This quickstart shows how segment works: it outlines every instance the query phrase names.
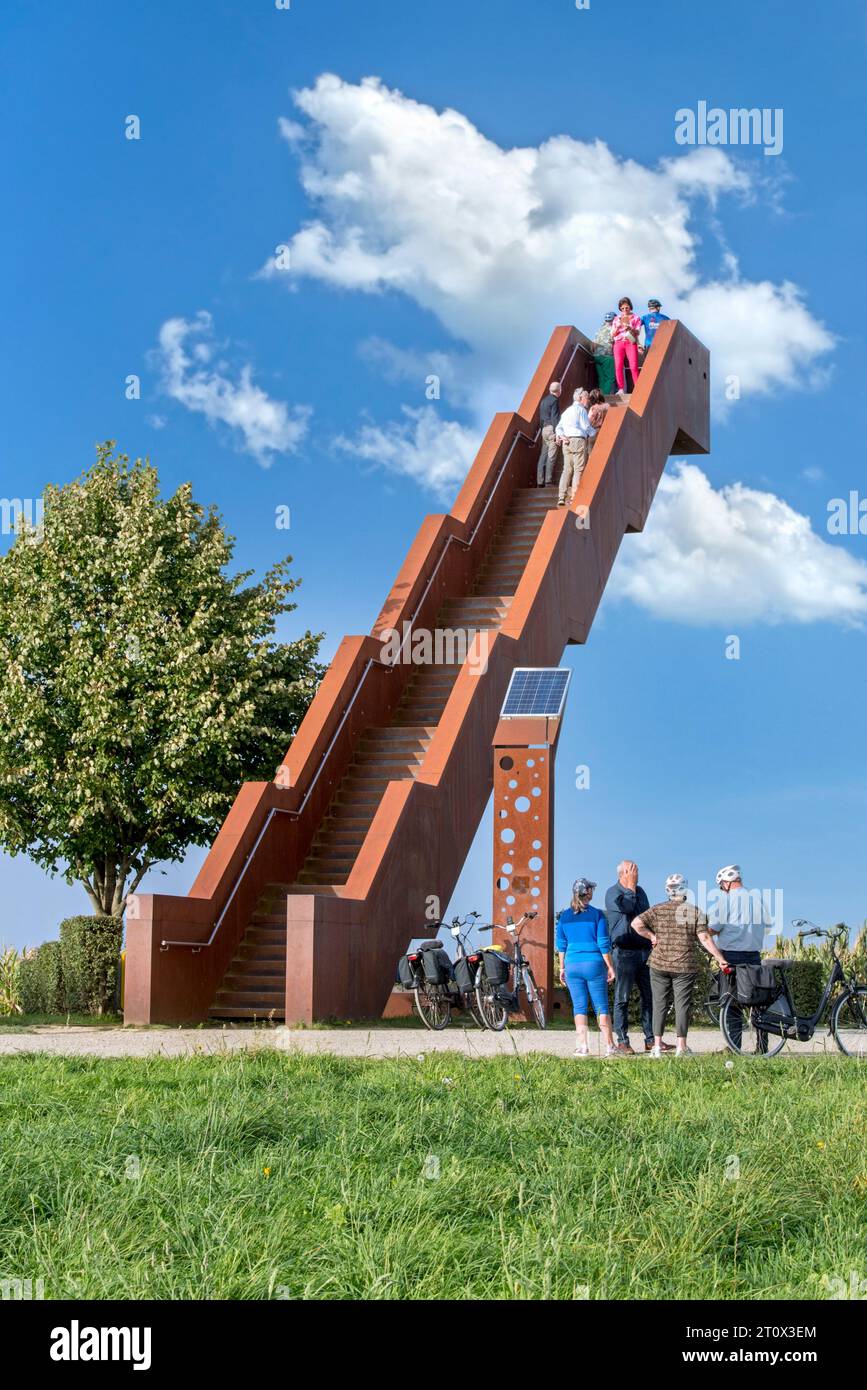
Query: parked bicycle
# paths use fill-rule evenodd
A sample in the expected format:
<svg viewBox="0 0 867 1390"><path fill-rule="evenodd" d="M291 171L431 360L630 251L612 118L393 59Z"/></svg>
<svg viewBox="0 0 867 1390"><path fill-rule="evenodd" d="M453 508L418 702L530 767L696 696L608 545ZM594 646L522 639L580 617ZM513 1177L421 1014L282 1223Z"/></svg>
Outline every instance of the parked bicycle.
<svg viewBox="0 0 867 1390"><path fill-rule="evenodd" d="M537 910L530 910L516 924L509 918L506 927L514 943L512 958L494 947L486 948L480 954L483 960L476 976L476 996L478 1012L485 1026L494 1031L503 1031L511 1013L518 1012L521 1006L521 994L525 995L531 1012L539 1028L544 1029L547 1023L545 1007L528 959L524 954L521 943L521 928L538 916ZM479 927L479 931L494 931L494 926Z"/></svg>
<svg viewBox="0 0 867 1390"><path fill-rule="evenodd" d="M735 966L731 988L720 1012L720 1025L727 1045L735 1052L769 1057L777 1055L789 1040L805 1043L812 1039L826 1010L830 1004L829 1031L841 1052L850 1057L867 1059L867 986L845 970L838 954L838 946L847 940L847 930L842 927L820 929L802 918L792 922L799 940L814 936L827 938L830 943L833 964L816 1011L810 1015L800 1015L795 1011L787 975L794 962L790 959L765 959L759 967ZM844 987L832 1003L832 996L838 984Z"/></svg>
<svg viewBox="0 0 867 1390"><path fill-rule="evenodd" d="M476 974L481 965L481 954L467 951L469 931L480 917L479 913L471 912L463 919L455 916L449 929L456 942L456 955L454 963L437 939L426 940L399 960L397 970L397 979L404 989L413 993L415 1009L424 1025L434 1031L441 1031L450 1024L454 1007L467 1009L480 1025L485 1026L478 1012L476 998ZM443 921L433 924L438 929L446 925Z"/></svg>

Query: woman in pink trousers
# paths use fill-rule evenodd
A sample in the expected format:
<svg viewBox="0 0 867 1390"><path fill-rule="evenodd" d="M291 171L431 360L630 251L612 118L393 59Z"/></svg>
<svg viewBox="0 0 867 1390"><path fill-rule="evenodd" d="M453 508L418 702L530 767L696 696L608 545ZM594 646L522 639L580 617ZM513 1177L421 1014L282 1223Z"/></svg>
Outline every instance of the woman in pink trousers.
<svg viewBox="0 0 867 1390"><path fill-rule="evenodd" d="M612 324L612 337L616 382L619 394L625 394L625 376L624 363L628 362L632 376L633 383L637 382L640 372L638 364L638 346L639 334L642 326L640 318L634 313L631 299L624 297L618 302L619 315Z"/></svg>

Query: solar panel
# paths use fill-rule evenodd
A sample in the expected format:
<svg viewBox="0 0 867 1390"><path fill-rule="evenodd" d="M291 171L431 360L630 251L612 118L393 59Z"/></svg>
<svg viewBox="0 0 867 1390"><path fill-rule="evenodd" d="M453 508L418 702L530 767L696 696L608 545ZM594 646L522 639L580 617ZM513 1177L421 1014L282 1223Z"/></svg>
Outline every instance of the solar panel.
<svg viewBox="0 0 867 1390"><path fill-rule="evenodd" d="M539 716L557 718L562 714L571 674L571 670L554 668L516 668L513 672L502 708L501 717Z"/></svg>

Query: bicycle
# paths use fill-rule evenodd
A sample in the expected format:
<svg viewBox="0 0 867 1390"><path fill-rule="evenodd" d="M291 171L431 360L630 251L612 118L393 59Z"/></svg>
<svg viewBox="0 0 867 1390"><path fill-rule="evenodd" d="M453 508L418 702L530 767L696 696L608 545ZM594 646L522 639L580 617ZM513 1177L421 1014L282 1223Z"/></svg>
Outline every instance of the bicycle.
<svg viewBox="0 0 867 1390"><path fill-rule="evenodd" d="M714 970L711 975L707 993L701 1004L703 1010L713 1027L720 1027L720 1015L722 1004L722 982L725 977L720 970Z"/></svg>
<svg viewBox="0 0 867 1390"><path fill-rule="evenodd" d="M810 1015L798 1015L794 1007L786 974L794 962L786 959L764 960L762 964L775 966L780 972L780 995L768 1008L756 1008L739 1004L733 992L728 995L720 1012L720 1026L726 1043L733 1052L769 1057L777 1055L789 1040L805 1043L811 1041L837 985L843 985L843 990L831 1004L828 1030L841 1052L850 1057L867 1058L867 985L859 982L852 973L847 974L837 953L838 944L848 938L846 928L821 929L804 919L795 919L791 925L799 929L796 933L798 941L810 936L825 937L830 941L833 964L816 1011ZM738 1021L741 1025L739 1046L735 1044ZM752 1047L745 1045L748 1039L752 1041Z"/></svg>
<svg viewBox="0 0 867 1390"><path fill-rule="evenodd" d="M538 914L537 910L530 910L515 924L510 917L505 926L515 942L513 958L502 957L508 968L507 974L513 973L513 991L506 990L506 979L498 982L489 978L483 963L476 976L476 996L478 1011L485 1026L493 1031L501 1031L505 1028L510 1012L517 1012L520 1006L520 994L524 993L538 1027L545 1030L547 1022L545 1007L530 964L522 949L520 932L525 923L533 920ZM479 928L480 932L494 931L494 925Z"/></svg>
<svg viewBox="0 0 867 1390"><path fill-rule="evenodd" d="M457 949L454 965L439 958L434 969L426 969L424 956L431 951L446 954L435 940L426 942L418 949L405 957L410 970L409 983L403 986L413 993L415 1010L426 1027L433 1031L441 1031L451 1024L453 1007L466 1007L480 1026L484 1024L477 1010L475 988L475 974L481 963L481 956L477 957L475 966L470 965L475 958L467 953L465 934L481 915L473 911L464 919L454 918L449 929L456 941ZM461 960L466 960L472 972L472 985L463 990L454 978L454 969ZM444 926L444 921L433 924L437 930Z"/></svg>

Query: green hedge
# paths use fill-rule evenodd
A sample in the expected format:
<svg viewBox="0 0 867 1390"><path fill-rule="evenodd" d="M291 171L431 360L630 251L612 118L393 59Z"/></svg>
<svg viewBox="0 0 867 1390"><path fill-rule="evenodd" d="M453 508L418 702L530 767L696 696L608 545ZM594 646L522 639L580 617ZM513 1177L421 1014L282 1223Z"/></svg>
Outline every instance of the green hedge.
<svg viewBox="0 0 867 1390"><path fill-rule="evenodd" d="M64 997L60 941L49 941L40 946L33 954L23 959L20 968L20 983L21 1003L24 1014L57 1014L66 1012Z"/></svg>
<svg viewBox="0 0 867 1390"><path fill-rule="evenodd" d="M79 916L64 920L60 927L60 944L66 1009L70 1012L101 1014L114 1009L118 980L123 930L121 918Z"/></svg>
<svg viewBox="0 0 867 1390"><path fill-rule="evenodd" d="M64 920L60 926L60 941L45 942L32 956L22 961L20 978L21 1000L24 1013L58 1014L72 1013L102 1014L114 1010L118 980L123 929L122 918L87 916L79 916Z"/></svg>

